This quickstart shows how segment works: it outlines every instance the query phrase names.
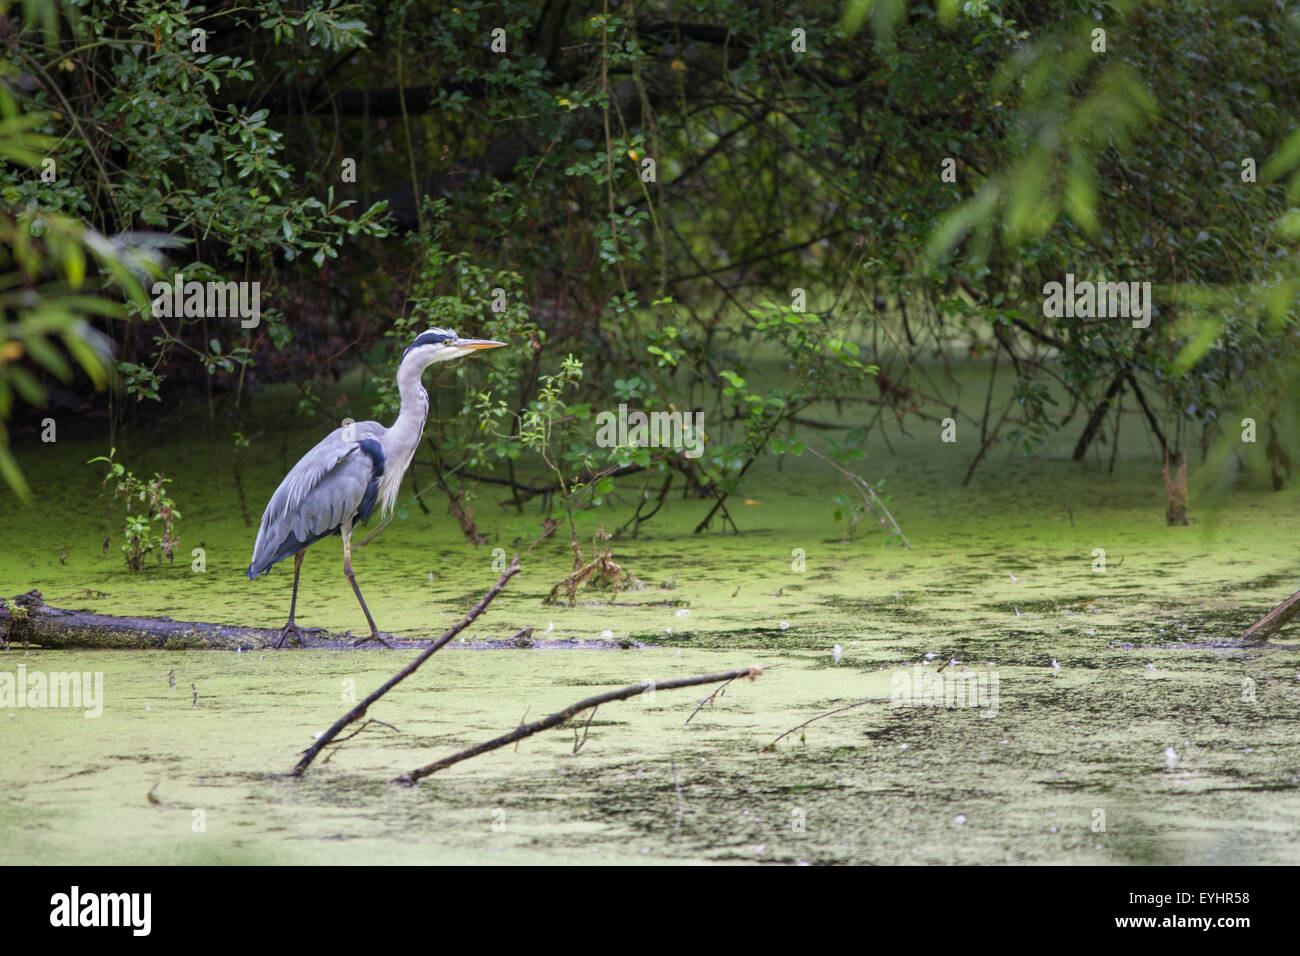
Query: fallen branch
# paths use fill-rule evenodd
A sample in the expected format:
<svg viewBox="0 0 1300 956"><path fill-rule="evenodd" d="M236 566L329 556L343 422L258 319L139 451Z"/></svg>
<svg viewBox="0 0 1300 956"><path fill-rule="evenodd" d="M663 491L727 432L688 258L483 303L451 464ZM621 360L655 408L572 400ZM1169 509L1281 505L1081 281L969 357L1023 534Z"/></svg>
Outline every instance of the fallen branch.
<svg viewBox="0 0 1300 956"><path fill-rule="evenodd" d="M371 705L395 686L418 669L425 661L477 618L487 606L503 589L506 584L520 569L517 554L497 581L463 619L453 626L409 664L340 719L309 748L289 775L297 777L302 775L322 749L326 746L347 726L364 716Z"/></svg>
<svg viewBox="0 0 1300 956"><path fill-rule="evenodd" d="M396 778L391 782L412 785L421 779L449 766L470 758L508 745L544 730L563 724L580 712L614 701L623 700L640 695L650 688L659 691L732 680L741 677L755 679L764 671L761 666L755 665L730 671L657 681L647 681L587 698L531 724L520 724L515 730L494 739L441 759Z"/></svg>
<svg viewBox="0 0 1300 956"><path fill-rule="evenodd" d="M40 590L33 590L0 603L0 643L34 644L47 649L147 649L151 648L249 650L275 647L280 638L281 630L200 622L175 621L167 617L148 618L115 616L55 607L45 604Z"/></svg>
<svg viewBox="0 0 1300 956"><path fill-rule="evenodd" d="M886 702L889 698L871 698L818 715L798 725L783 733L762 749L765 752L774 750L776 745L780 740L818 720L862 706L869 703L878 702Z"/></svg>
<svg viewBox="0 0 1300 956"><path fill-rule="evenodd" d="M1267 643L1270 637L1288 623L1300 610L1300 591L1298 591L1253 624L1242 634L1242 643L1248 645L1261 645Z"/></svg>

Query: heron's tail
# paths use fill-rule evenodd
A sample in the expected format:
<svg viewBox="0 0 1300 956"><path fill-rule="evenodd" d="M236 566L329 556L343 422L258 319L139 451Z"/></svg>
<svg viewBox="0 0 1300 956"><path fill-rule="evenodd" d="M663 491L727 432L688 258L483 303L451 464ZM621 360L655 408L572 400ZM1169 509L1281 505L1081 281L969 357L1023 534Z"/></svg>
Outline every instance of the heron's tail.
<svg viewBox="0 0 1300 956"><path fill-rule="evenodd" d="M278 551L266 545L259 539L246 574L249 579L253 580L269 571L272 566L299 550L296 540L291 544L287 541Z"/></svg>
<svg viewBox="0 0 1300 956"><path fill-rule="evenodd" d="M322 534L310 535L305 542L292 532L287 532L277 544L269 533L259 533L252 558L246 573L247 577L252 580L267 572L272 566L304 549L329 534L338 532L336 528Z"/></svg>
<svg viewBox="0 0 1300 956"><path fill-rule="evenodd" d="M264 527L259 533L246 575L252 581L268 571L272 566L295 552L298 548L284 547L290 544L288 540L282 542L281 548L276 548Z"/></svg>

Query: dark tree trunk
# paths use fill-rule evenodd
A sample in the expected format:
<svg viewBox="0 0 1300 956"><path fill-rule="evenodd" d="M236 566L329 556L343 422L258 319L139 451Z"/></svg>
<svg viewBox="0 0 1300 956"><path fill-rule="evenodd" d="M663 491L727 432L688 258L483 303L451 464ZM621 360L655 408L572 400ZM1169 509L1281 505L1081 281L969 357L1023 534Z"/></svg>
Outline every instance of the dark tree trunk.
<svg viewBox="0 0 1300 956"><path fill-rule="evenodd" d="M1115 397L1119 394L1128 375L1128 370L1121 370L1110 383L1102 400L1097 407L1093 410L1073 452L1073 459L1077 461L1082 460L1091 444L1100 432L1106 416Z"/></svg>

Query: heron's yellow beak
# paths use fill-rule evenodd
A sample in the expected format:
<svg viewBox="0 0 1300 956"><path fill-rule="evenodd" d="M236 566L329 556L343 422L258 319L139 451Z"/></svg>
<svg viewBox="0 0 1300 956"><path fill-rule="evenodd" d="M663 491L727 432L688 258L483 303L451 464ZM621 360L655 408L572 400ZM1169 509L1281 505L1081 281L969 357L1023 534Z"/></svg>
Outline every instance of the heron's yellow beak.
<svg viewBox="0 0 1300 956"><path fill-rule="evenodd" d="M457 339L455 343L455 347L460 349L473 350L488 349L500 347L504 347L507 343L491 340L469 339Z"/></svg>

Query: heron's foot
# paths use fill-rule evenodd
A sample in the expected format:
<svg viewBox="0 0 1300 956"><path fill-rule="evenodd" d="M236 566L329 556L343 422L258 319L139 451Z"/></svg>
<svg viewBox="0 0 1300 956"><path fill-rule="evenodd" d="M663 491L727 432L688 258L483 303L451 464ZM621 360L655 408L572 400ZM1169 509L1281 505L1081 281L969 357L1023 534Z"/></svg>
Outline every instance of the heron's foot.
<svg viewBox="0 0 1300 956"><path fill-rule="evenodd" d="M389 641L398 639L390 634L375 630L369 635L360 638L353 642L353 646L358 646L372 640L379 642L386 648L393 649Z"/></svg>
<svg viewBox="0 0 1300 956"><path fill-rule="evenodd" d="M283 646L286 640L291 636L295 638L297 643L302 647L306 647L306 635L311 634L327 633L325 628L302 628L291 620L282 628L280 639L275 646L279 648Z"/></svg>

